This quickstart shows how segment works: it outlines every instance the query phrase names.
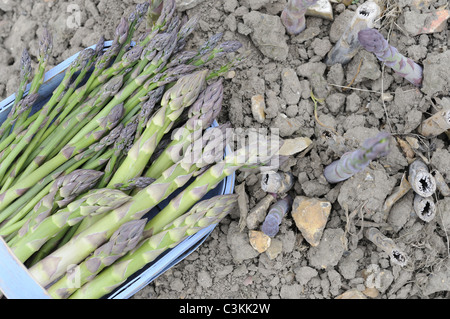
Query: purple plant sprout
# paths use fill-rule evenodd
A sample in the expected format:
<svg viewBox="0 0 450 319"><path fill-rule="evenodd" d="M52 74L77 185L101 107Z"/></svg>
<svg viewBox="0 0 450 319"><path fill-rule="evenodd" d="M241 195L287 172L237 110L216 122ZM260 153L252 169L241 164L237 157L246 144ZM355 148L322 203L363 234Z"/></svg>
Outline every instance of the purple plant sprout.
<svg viewBox="0 0 450 319"><path fill-rule="evenodd" d="M386 132L381 132L376 137L368 139L364 142L361 148L355 151L346 153L338 160L327 166L324 171L324 175L329 183L337 183L346 180L366 168L372 160L385 156L389 153L390 147L390 134Z"/></svg>
<svg viewBox="0 0 450 319"><path fill-rule="evenodd" d="M286 197L276 202L270 209L266 217L261 229L263 233L270 237L274 237L279 231L279 227L281 223L283 218L287 213L290 209L292 204L292 199L288 194Z"/></svg>
<svg viewBox="0 0 450 319"><path fill-rule="evenodd" d="M316 4L317 4L318 0L289 0L281 15L281 19L285 27L287 32L292 35L297 35L304 31L306 27L306 23L305 14L308 8Z"/></svg>
<svg viewBox="0 0 450 319"><path fill-rule="evenodd" d="M406 57L400 53L395 47L391 46L381 33L375 29L366 29L360 31L358 34L358 39L360 43L366 50L375 54L380 61L384 62L384 64L393 69L398 74L416 86L421 88L422 84L423 71L422 67L409 58Z"/></svg>

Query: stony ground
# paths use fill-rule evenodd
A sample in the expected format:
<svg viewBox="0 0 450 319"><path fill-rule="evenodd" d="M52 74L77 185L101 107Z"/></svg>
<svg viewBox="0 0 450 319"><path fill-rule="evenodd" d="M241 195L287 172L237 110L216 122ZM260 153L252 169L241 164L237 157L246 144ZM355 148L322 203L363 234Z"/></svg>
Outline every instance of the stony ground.
<svg viewBox="0 0 450 319"><path fill-rule="evenodd" d="M287 36L279 17L286 0L204 0L191 2L195 6L184 11L189 16L200 13L199 27L189 43L194 46L216 33L224 32L224 40L239 39L243 44L242 50L250 50L251 56L231 74L225 83L224 109L220 117L221 122L228 120L236 127L253 128L279 128L284 139L310 138L314 146L306 153L295 153L282 164L281 171L292 173L296 182L290 193L293 198L301 196L329 202L332 208L318 246L313 247L303 238L290 213L284 220L268 251L260 253L250 245L248 228L241 229L239 211L223 220L200 248L137 294L134 298L334 298L348 291L363 292L358 295L368 298L447 298L450 287L450 268L448 231L450 224L450 198L438 195L438 215L431 223L424 223L413 211L413 191L409 192L393 206L389 213L382 213L384 202L399 184L413 158L421 157L444 175L446 182L450 183L450 164L449 141L446 135L431 139L422 138L417 132L420 123L439 109L450 108L449 29L446 23L442 31L414 36L422 15L449 4L444 0L419 0L383 1L387 6L378 27L398 50L424 66L425 85L420 91L383 66L374 55L361 50L348 65L327 66L323 60L342 34L358 5L333 4L334 21L308 16L306 31L297 36ZM0 0L0 98L5 98L14 92L18 84L18 66L22 49L27 46L35 59L39 37L46 26L54 33L55 45L50 68L85 47L96 43L100 35L111 38L116 24L122 14L128 15L139 1L127 0L22 1ZM356 148L367 138L375 135L380 131L390 131L396 138L391 153L351 179L336 185L329 185L323 177L323 168L345 152ZM386 254L363 236L366 227L375 227L394 241L410 257L407 266L401 267L393 263ZM261 188L261 176L255 172L237 174L236 186L248 195L248 208L251 209L267 195ZM259 96L265 107L265 117L252 113L252 102ZM405 141L417 141L418 146L413 154L405 152ZM324 102L317 105L317 119L311 92ZM351 82L351 88L342 88Z"/></svg>

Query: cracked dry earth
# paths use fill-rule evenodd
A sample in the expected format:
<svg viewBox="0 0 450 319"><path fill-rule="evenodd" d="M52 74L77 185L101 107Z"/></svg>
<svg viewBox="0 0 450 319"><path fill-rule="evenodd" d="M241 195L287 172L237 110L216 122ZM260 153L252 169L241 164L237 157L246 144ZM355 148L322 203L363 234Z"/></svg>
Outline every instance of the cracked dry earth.
<svg viewBox="0 0 450 319"><path fill-rule="evenodd" d="M225 218L201 247L138 293L132 298L284 298L320 299L337 297L349 292L359 298L393 299L414 298L447 298L450 290L450 268L448 231L450 227L450 198L436 194L438 212L435 219L427 223L418 218L413 209L414 193L410 191L394 204L388 214L383 212L384 203L400 184L413 158L420 158L442 174L446 183L450 182L450 149L448 136L444 134L430 140L419 135L417 130L422 121L441 109L450 108L450 71L449 28L447 22L438 31L415 35L423 16L448 5L447 1L416 0L382 1L386 9L377 26L384 35L389 34L390 43L405 55L424 66L425 86L421 89L416 88L381 64L374 55L362 50L346 65L327 66L323 61L344 31L360 2L347 6L332 2L333 20L307 16L307 29L297 37L287 35L279 17L287 0L210 0L180 1L180 5L189 2L190 6L178 7L190 17L198 13L201 17L197 30L191 37L189 45L196 46L215 33L224 32L224 40L238 39L251 54L235 71L228 74L225 83L224 108L218 122L230 121L237 128L278 128L283 139L309 138L314 144L305 152L293 152L279 170L292 173L295 183L289 194L294 198L301 196L330 203L331 209L318 245L313 247L304 238L290 213L284 218L278 234L272 239L268 250L260 253L250 245L249 228L241 228L239 211ZM18 84L21 49L28 47L35 62L39 36L45 26L54 33L55 45L49 68L84 48L96 43L100 35L111 38L117 22L123 14L128 15L139 1L127 0L22 1L18 2L0 0L0 99L13 94ZM392 150L388 156L373 162L367 169L344 182L334 185L328 184L323 175L323 168L348 151L355 149L365 140L381 131L391 132L395 138ZM363 236L367 227L374 227L393 240L408 257L408 264L402 267L392 262L387 254ZM250 210L268 194L261 189L261 175L256 172L239 172L236 177L236 188L247 195L247 205ZM66 26L74 5L79 9L81 26L73 29ZM264 108L264 114L252 111L252 103ZM324 103L317 103L317 118L311 92ZM352 88L343 88L350 83Z"/></svg>

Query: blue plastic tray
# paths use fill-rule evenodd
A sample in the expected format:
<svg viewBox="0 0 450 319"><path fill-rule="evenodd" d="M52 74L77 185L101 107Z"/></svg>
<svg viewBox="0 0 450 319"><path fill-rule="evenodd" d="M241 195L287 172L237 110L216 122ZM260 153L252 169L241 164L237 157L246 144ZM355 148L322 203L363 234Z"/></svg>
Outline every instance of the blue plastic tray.
<svg viewBox="0 0 450 319"><path fill-rule="evenodd" d="M167 251L154 261L129 278L123 285L104 298L115 299L126 299L131 297L140 290L166 271L181 261L200 246L212 232L216 225L213 225L191 236L175 247ZM50 298L43 288L36 283L25 268L13 255L4 241L0 237L0 289L8 299L48 299ZM32 113L40 109L48 100L53 91L63 79L65 71L71 63L77 58L78 54L75 54L45 74L44 83L39 91L40 97L33 107ZM235 175L233 174L220 183L215 189L210 191L204 198L205 199L224 194L232 194L234 190L235 179ZM5 120L11 108L16 95L13 95L0 102L0 124ZM169 201L182 190L179 190L148 213L155 216ZM107 49L113 42L109 41L104 43ZM224 153L227 154L230 152L228 146ZM217 121L212 126L218 126Z"/></svg>

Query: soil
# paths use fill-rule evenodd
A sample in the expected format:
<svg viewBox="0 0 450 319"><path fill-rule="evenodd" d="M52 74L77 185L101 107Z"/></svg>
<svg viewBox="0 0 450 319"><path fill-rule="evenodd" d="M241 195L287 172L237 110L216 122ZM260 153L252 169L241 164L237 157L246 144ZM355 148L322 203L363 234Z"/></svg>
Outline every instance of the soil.
<svg viewBox="0 0 450 319"><path fill-rule="evenodd" d="M427 224L414 214L412 190L397 202L388 214L381 213L385 200L399 184L411 161L401 143L396 140L388 156L372 163L367 169L347 181L334 185L328 184L323 176L323 168L380 131L389 131L398 139L414 138L420 143L414 156L421 156L444 175L446 182L450 182L450 144L446 134L427 140L416 131L423 120L442 108L450 108L449 28L446 23L442 31L413 36L410 30L416 30L419 19L413 18L448 5L446 0L426 1L383 1L388 7L377 27L399 51L424 66L424 87L419 90L379 62L374 55L362 50L346 65L327 66L323 61L345 29L358 5L333 4L334 21L307 16L307 30L296 36L287 35L280 19L286 0L218 0L177 1L190 4L185 11L188 16L200 15L199 27L189 41L189 46L197 46L215 33L224 32L223 40L240 40L243 45L241 51L250 50L250 56L227 77L223 110L219 122L229 121L237 128L279 128L282 138L308 137L315 143L308 152L291 155L279 169L296 177L291 197L303 196L325 200L333 206L318 246L313 247L305 241L290 213L285 217L267 252L259 253L249 243L249 229L240 230L239 211L225 218L201 247L134 296L139 299L170 298L200 299L205 298L294 298L311 299L334 298L350 290L362 292L364 297L377 299L430 298L448 298L450 287L449 230L450 198L436 197L438 209L436 219ZM129 0L14 1L0 0L0 100L14 93L18 85L20 57L22 49L28 47L35 65L39 38L45 26L54 33L55 44L49 68L86 47L95 44L101 35L108 39L112 38L115 26L123 14L128 15L139 1ZM409 258L408 266L402 267L392 262L387 254L364 237L366 227L375 227L394 241ZM249 210L267 195L261 188L261 176L256 172L239 172L236 179L236 186L243 185L248 197ZM264 96L265 118L255 117L252 111L252 96ZM318 104L316 120L310 91L324 102Z"/></svg>

